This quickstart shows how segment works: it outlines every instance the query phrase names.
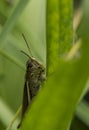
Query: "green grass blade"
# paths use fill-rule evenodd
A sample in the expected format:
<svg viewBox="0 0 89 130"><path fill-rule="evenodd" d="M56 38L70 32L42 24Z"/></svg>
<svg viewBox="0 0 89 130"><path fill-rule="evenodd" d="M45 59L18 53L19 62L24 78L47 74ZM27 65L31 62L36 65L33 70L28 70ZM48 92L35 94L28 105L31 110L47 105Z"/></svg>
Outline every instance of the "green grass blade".
<svg viewBox="0 0 89 130"><path fill-rule="evenodd" d="M6 40L7 35L8 35L14 26L21 13L25 7L29 0L20 0L20 1L16 7L12 14L7 21L1 33L0 38L0 43L1 41L0 45L0 49L3 45L4 40Z"/></svg>
<svg viewBox="0 0 89 130"><path fill-rule="evenodd" d="M48 55L47 60L48 74L52 72L54 73L50 75L48 79L43 90L39 94L36 99L35 104L34 102L31 108L27 114L25 119L21 128L21 130L27 129L36 130L59 130L57 129L63 130L67 130L69 127L70 122L73 111L73 106L70 102L72 103L72 100L75 100L74 94L71 99L71 93L69 96L69 94L72 90L69 85L69 81L70 75L67 79L68 73L72 71L67 71L67 69L69 69L71 65L70 63L60 62L59 60L60 44L59 39L64 36L63 35L66 37L65 35L69 35L67 37L68 42L69 40L69 47L68 46L68 44L66 44L66 38L63 39L67 49L67 46L69 49L71 44L70 42L73 38L73 35L70 35L70 32L72 32L71 34L74 32L70 31L70 27L72 30L72 24L71 24L66 27L69 27L62 30L61 28L61 31L65 31L66 33L61 35L60 32L60 26L65 23L60 23L62 22L60 19L61 11L63 9L65 9L62 4L61 1L57 0L53 1L54 0L51 0L47 1L47 47ZM66 7L69 11L66 12L69 17L66 18L67 23L68 21L68 20L72 22L71 20L72 12L71 8L72 10L71 4L72 6L72 1L66 0L68 1L63 2L65 3ZM65 54L66 50L66 49L63 49ZM61 5L61 10L59 8ZM65 71L65 73L67 74L63 75ZM62 14L63 16L63 11ZM66 83L63 82L65 81ZM69 99L69 103L68 102Z"/></svg>

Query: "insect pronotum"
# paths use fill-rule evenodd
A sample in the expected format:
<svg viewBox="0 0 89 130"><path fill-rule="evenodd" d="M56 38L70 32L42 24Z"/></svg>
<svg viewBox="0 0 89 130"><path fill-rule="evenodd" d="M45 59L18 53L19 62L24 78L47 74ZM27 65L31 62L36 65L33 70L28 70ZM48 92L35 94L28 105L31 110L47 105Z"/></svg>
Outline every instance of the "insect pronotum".
<svg viewBox="0 0 89 130"><path fill-rule="evenodd" d="M25 81L24 85L23 98L22 108L21 121L19 125L18 124L18 128L19 128L23 119L25 113L28 107L31 103L34 97L36 96L39 89L42 83L45 79L45 67L41 64L34 58L30 56L26 53L23 51L22 51L23 53L29 57L29 58L26 65L26 70ZM30 49L26 40L25 36L22 34L23 37L25 41L29 51L30 51Z"/></svg>

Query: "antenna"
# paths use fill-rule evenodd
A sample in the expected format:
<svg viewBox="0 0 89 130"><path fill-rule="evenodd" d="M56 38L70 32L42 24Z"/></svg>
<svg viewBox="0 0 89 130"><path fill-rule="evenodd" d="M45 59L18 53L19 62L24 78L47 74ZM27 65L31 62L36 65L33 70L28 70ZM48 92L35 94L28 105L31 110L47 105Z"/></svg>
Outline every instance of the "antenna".
<svg viewBox="0 0 89 130"><path fill-rule="evenodd" d="M24 34L22 32L22 36L27 46L29 53L30 51L31 57L32 55L32 54L29 46ZM30 57L30 56L23 51L20 52L22 52L26 55Z"/></svg>
<svg viewBox="0 0 89 130"><path fill-rule="evenodd" d="M22 53L31 59L31 57L26 53L22 50L21 51Z"/></svg>

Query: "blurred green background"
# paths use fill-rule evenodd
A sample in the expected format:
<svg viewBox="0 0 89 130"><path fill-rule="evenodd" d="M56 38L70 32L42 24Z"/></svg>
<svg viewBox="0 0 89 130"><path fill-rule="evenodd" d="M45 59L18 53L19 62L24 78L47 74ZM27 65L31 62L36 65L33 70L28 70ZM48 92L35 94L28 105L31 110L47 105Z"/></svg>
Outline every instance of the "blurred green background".
<svg viewBox="0 0 89 130"><path fill-rule="evenodd" d="M33 56L45 66L46 66L46 14L46 0L0 0L0 130L4 130L8 125L10 121L13 117L19 106L21 105L22 101L22 97L24 84L24 80L26 65L28 58L22 54L20 50L23 50L29 54L29 53L24 40L22 36L22 32L24 34L26 38L31 49L31 52ZM74 117L71 125L70 130L88 130L89 128L89 119L88 115L89 111L89 82L87 82L84 91L84 97L82 101L81 101L76 109ZM86 0L74 0L74 18L77 19L78 12L80 16L80 14L84 7L83 5L87 5L87 14L86 14L89 18L88 14L89 10L89 2ZM79 25L76 32L77 33L77 37L80 38L80 36L81 32L78 30L81 30L82 19L80 19ZM16 121L15 128L18 123ZM89 30L87 32L89 35Z"/></svg>
<svg viewBox="0 0 89 130"><path fill-rule="evenodd" d="M2 130L6 128L14 114L20 106L22 102L22 97L25 77L26 63L28 59L28 57L27 57L21 53L21 49L22 50L26 52L30 55L28 51L28 49L22 36L22 32L24 34L26 38L31 49L31 52L34 57L39 61L45 65L46 63L45 56L46 58L45 49L46 51L45 38L45 2L43 1L37 0L39 1L33 0L20 0L0 0L0 30L1 34L0 39L0 130ZM13 17L8 26L8 19L10 18L14 11L15 11L15 20ZM6 31L1 31L4 30Z"/></svg>

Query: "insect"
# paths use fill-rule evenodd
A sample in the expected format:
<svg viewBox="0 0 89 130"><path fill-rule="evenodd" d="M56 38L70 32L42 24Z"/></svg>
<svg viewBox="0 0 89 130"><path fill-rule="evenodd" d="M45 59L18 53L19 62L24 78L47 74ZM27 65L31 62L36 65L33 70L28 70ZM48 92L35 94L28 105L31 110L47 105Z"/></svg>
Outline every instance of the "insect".
<svg viewBox="0 0 89 130"><path fill-rule="evenodd" d="M23 99L22 108L21 121L19 125L18 124L18 128L19 128L23 119L25 113L28 107L28 105L29 107L31 103L34 98L37 94L43 81L45 80L45 67L32 57L28 55L28 54L23 51L21 52L23 53L29 57L29 60L27 61L26 68L25 82L24 84ZM30 52L30 49L26 40L25 36L22 34L23 37Z"/></svg>

